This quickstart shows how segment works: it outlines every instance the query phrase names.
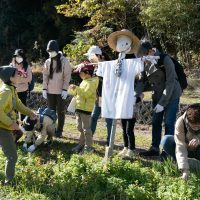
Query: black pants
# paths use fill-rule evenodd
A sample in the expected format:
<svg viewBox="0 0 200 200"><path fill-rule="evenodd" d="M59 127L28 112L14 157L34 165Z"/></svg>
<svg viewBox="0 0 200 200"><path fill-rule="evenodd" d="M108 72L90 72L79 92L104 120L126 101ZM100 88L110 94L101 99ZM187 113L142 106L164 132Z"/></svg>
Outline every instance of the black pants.
<svg viewBox="0 0 200 200"><path fill-rule="evenodd" d="M123 131L124 147L126 147L132 150L136 149L135 148L135 143L134 128L136 120L136 118L131 118L133 119L121 119L122 127Z"/></svg>
<svg viewBox="0 0 200 200"><path fill-rule="evenodd" d="M26 106L27 104L27 93L29 92L25 91L23 92L18 92L18 96L22 103ZM25 115L21 114L21 119L20 119L22 122L25 117Z"/></svg>
<svg viewBox="0 0 200 200"><path fill-rule="evenodd" d="M63 129L64 125L65 117L65 101L62 99L60 94L47 94L48 106L51 109L56 111L58 116L58 121L57 132L62 134Z"/></svg>

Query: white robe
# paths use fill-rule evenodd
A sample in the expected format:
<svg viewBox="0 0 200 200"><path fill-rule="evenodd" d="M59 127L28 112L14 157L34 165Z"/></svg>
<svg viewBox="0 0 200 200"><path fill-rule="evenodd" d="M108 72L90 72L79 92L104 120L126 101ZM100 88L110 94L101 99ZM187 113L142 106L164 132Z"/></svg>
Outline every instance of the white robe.
<svg viewBox="0 0 200 200"><path fill-rule="evenodd" d="M144 65L143 61L139 58L135 58L137 59L123 59L122 64L122 73L120 77L117 77L115 73L115 69L117 62L117 60L111 61L107 61L98 63L97 75L103 77L102 96L102 114L101 114L103 118L122 119L131 119L133 116L133 108L135 103L134 88L135 76L141 72L143 71Z"/></svg>

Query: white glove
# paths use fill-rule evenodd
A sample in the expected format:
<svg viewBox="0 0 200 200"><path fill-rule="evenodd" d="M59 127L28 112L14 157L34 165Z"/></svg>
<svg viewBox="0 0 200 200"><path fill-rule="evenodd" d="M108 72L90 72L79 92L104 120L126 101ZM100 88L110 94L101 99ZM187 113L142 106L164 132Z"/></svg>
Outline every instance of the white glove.
<svg viewBox="0 0 200 200"><path fill-rule="evenodd" d="M43 90L42 94L44 99L47 99L47 90Z"/></svg>
<svg viewBox="0 0 200 200"><path fill-rule="evenodd" d="M27 143L25 143L24 142L23 147L27 152Z"/></svg>
<svg viewBox="0 0 200 200"><path fill-rule="evenodd" d="M62 90L61 97L63 97L61 98L65 100L67 98L68 94L69 93L65 90Z"/></svg>
<svg viewBox="0 0 200 200"><path fill-rule="evenodd" d="M30 146L27 150L28 152L32 153L36 148L36 146L34 144Z"/></svg>
<svg viewBox="0 0 200 200"><path fill-rule="evenodd" d="M189 176L189 170L187 169L183 169L182 171L182 175L181 178L186 181L188 180Z"/></svg>
<svg viewBox="0 0 200 200"><path fill-rule="evenodd" d="M153 110L157 113L162 112L164 109L164 107L158 104L157 104Z"/></svg>

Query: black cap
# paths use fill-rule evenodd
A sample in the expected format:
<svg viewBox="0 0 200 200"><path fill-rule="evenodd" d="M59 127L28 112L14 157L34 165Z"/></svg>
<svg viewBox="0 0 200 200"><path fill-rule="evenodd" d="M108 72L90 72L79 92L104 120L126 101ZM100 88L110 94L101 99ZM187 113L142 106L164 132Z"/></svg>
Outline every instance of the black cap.
<svg viewBox="0 0 200 200"><path fill-rule="evenodd" d="M58 44L56 40L50 40L47 45L47 47L46 51L49 52L50 51L54 51L58 52L59 50Z"/></svg>
<svg viewBox="0 0 200 200"><path fill-rule="evenodd" d="M10 77L12 77L16 70L16 68L12 66L1 66L0 69L0 80L1 78L3 82L6 83L10 81Z"/></svg>
<svg viewBox="0 0 200 200"><path fill-rule="evenodd" d="M149 50L153 48L153 45L149 42L151 41L141 41L140 46L137 53L137 57L139 57L144 56L148 54Z"/></svg>

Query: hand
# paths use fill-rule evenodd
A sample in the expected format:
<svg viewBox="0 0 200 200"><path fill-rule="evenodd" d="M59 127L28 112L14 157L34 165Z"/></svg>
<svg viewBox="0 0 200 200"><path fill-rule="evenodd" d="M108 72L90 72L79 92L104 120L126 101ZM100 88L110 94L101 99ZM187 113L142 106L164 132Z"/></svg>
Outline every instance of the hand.
<svg viewBox="0 0 200 200"><path fill-rule="evenodd" d="M186 181L188 180L189 176L189 170L187 169L183 169L182 171L182 175L181 178Z"/></svg>
<svg viewBox="0 0 200 200"><path fill-rule="evenodd" d="M42 94L44 99L47 99L47 90L43 90Z"/></svg>
<svg viewBox="0 0 200 200"><path fill-rule="evenodd" d="M195 148L199 146L200 144L200 140L196 138L193 139L189 142L188 147L193 148Z"/></svg>
<svg viewBox="0 0 200 200"><path fill-rule="evenodd" d="M27 150L28 152L33 153L31 152L35 151L36 147L34 144L30 146Z"/></svg>
<svg viewBox="0 0 200 200"><path fill-rule="evenodd" d="M25 143L24 142L23 147L27 152L27 143Z"/></svg>
<svg viewBox="0 0 200 200"><path fill-rule="evenodd" d="M158 104L157 104L153 110L157 113L162 112L164 109L164 107Z"/></svg>
<svg viewBox="0 0 200 200"><path fill-rule="evenodd" d="M139 96L141 100L142 103L144 98L144 93L141 93Z"/></svg>
<svg viewBox="0 0 200 200"><path fill-rule="evenodd" d="M63 97L61 98L65 100L67 98L68 94L69 93L65 90L62 90L61 97Z"/></svg>
<svg viewBox="0 0 200 200"><path fill-rule="evenodd" d="M68 87L71 89L75 89L76 87L76 85L72 84Z"/></svg>
<svg viewBox="0 0 200 200"><path fill-rule="evenodd" d="M11 129L14 130L19 130L20 129L18 124L15 122L11 125Z"/></svg>

